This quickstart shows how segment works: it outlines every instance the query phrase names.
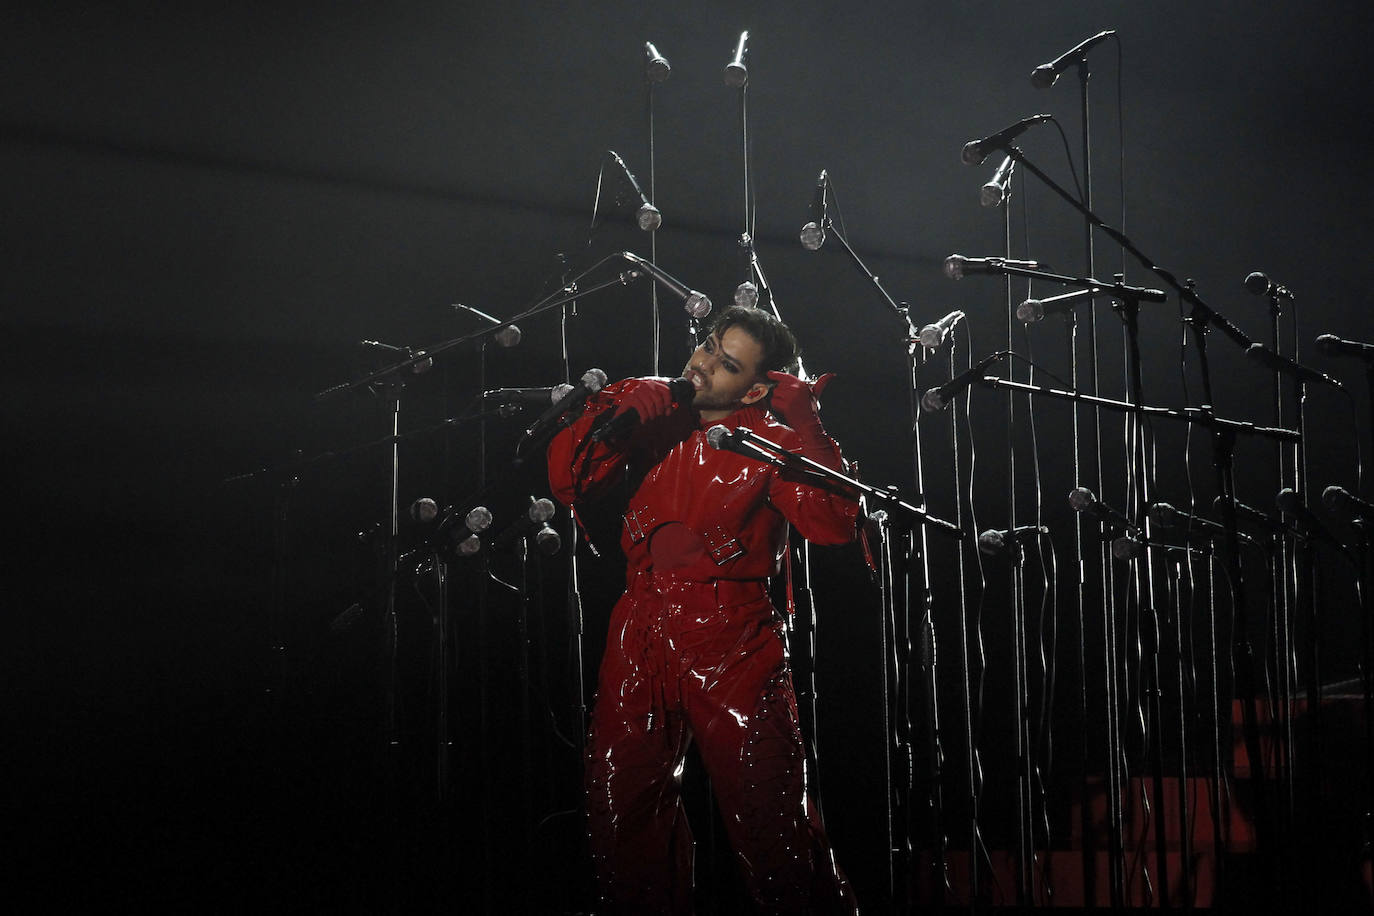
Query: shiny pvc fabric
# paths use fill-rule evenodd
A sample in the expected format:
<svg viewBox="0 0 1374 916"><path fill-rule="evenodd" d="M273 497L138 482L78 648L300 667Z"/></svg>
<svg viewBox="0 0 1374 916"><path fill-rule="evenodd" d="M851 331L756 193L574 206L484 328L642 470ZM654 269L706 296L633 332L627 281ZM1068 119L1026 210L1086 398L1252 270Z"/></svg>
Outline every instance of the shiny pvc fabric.
<svg viewBox="0 0 1374 916"><path fill-rule="evenodd" d="M604 495L623 482L629 495L621 541L629 561L627 589L613 611L587 748L586 775L590 838L601 893L615 913L691 913L692 840L679 795L685 751L695 739L751 896L762 913L854 913L858 910L831 853L816 810L806 791L805 758L780 616L767 597L766 577L777 572L790 520L808 537L826 544L852 540L858 505L790 479L771 466L709 447L697 415L685 410L644 425L628 450L587 440L592 427L637 380L611 385L588 404L585 413L550 445L550 479L556 496L569 503ZM840 453L831 440L805 442L754 406L732 413L724 425L743 426L837 467Z"/></svg>

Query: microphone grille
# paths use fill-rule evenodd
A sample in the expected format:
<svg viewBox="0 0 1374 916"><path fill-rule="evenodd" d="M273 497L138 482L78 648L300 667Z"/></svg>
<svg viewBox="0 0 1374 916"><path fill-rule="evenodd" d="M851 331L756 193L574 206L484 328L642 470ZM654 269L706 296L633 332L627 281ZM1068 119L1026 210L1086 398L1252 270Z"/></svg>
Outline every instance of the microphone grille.
<svg viewBox="0 0 1374 916"><path fill-rule="evenodd" d="M639 209L637 213L637 224L641 230L650 232L658 229L661 225L662 221L661 212L654 206L650 203L645 203Z"/></svg>
<svg viewBox="0 0 1374 916"><path fill-rule="evenodd" d="M1149 517L1157 523L1165 527L1174 527L1177 522L1177 510L1171 505L1167 503L1161 502L1153 504L1149 507L1148 512Z"/></svg>
<svg viewBox="0 0 1374 916"><path fill-rule="evenodd" d="M1143 553L1144 545L1137 540L1128 536L1121 536L1112 541L1111 550L1114 558L1122 560L1135 559Z"/></svg>
<svg viewBox="0 0 1374 916"><path fill-rule="evenodd" d="M972 166L981 164L987 156L982 150L979 141L975 140L964 145L961 154L961 159L964 164Z"/></svg>
<svg viewBox="0 0 1374 916"><path fill-rule="evenodd" d="M684 310L692 317L698 319L706 317L712 311L712 303L708 297L698 291L690 291L688 296L684 302Z"/></svg>
<svg viewBox="0 0 1374 916"><path fill-rule="evenodd" d="M1323 492L1321 498L1323 504L1328 511L1335 512L1342 506L1347 495L1346 491L1341 487L1337 485L1330 485Z"/></svg>
<svg viewBox="0 0 1374 916"><path fill-rule="evenodd" d="M424 497L413 502L409 508L409 514L412 520L418 523L425 524L431 522L437 517L438 511L437 503L432 498Z"/></svg>
<svg viewBox="0 0 1374 916"><path fill-rule="evenodd" d="M550 389L550 404L557 403L574 390L574 386L565 382L557 385Z"/></svg>
<svg viewBox="0 0 1374 916"><path fill-rule="evenodd" d="M1277 493L1276 502L1276 506L1280 511L1296 515L1302 507L1302 501L1297 491L1291 488L1284 488Z"/></svg>
<svg viewBox="0 0 1374 916"><path fill-rule="evenodd" d="M920 331L918 337L921 346L932 349L939 347L943 343L944 337L944 332L940 327L934 324L930 324L923 327Z"/></svg>
<svg viewBox="0 0 1374 916"><path fill-rule="evenodd" d="M581 378L582 384L593 394L598 392L607 384L607 377L604 371L597 368L591 368Z"/></svg>
<svg viewBox="0 0 1374 916"><path fill-rule="evenodd" d="M814 251L820 249L824 243L826 235L822 227L816 221L810 221L803 226L799 234L799 239L805 250Z"/></svg>
<svg viewBox="0 0 1374 916"><path fill-rule="evenodd" d="M500 346L506 348L510 348L519 344L522 339L522 331L517 325L509 325L496 333L495 338Z"/></svg>
<svg viewBox="0 0 1374 916"><path fill-rule="evenodd" d="M528 512L529 518L535 522L546 522L555 515L555 507L552 501L547 498L539 498L532 503Z"/></svg>
<svg viewBox="0 0 1374 916"><path fill-rule="evenodd" d="M1090 489L1083 487L1075 487L1069 492L1068 499L1070 505L1075 512L1082 512L1091 508L1097 501L1095 494Z"/></svg>
<svg viewBox="0 0 1374 916"><path fill-rule="evenodd" d="M738 285L734 293L734 303L738 306L751 308L756 307L759 299L758 286L751 281L747 280Z"/></svg>
<svg viewBox="0 0 1374 916"><path fill-rule="evenodd" d="M1318 350L1327 355L1339 355L1339 339L1335 334L1321 334L1314 340Z"/></svg>
<svg viewBox="0 0 1374 916"><path fill-rule="evenodd" d="M978 538L978 548L980 552L989 555L996 555L1006 550L1006 543L1002 533L992 528L981 533Z"/></svg>
<svg viewBox="0 0 1374 916"><path fill-rule="evenodd" d="M465 524L469 531L475 534L486 530L491 526L493 519L492 513L485 506L476 506L465 516Z"/></svg>
<svg viewBox="0 0 1374 916"><path fill-rule="evenodd" d="M982 186L980 193L980 203L982 207L989 208L1000 206L1004 199L1004 191L1002 187L995 182L989 182Z"/></svg>
<svg viewBox="0 0 1374 916"><path fill-rule="evenodd" d="M930 388L922 396L920 401L922 409L928 412L937 412L943 409L947 405L947 400L938 388Z"/></svg>
<svg viewBox="0 0 1374 916"><path fill-rule="evenodd" d="M1033 87L1043 89L1052 87L1058 79L1059 75L1049 63L1035 67L1030 77Z"/></svg>
<svg viewBox="0 0 1374 916"><path fill-rule="evenodd" d="M1270 290L1270 282L1268 276L1262 272L1256 271L1247 275L1244 281L1244 285L1245 289L1255 295L1264 295Z"/></svg>
<svg viewBox="0 0 1374 916"><path fill-rule="evenodd" d="M650 82L660 83L666 81L671 73L671 67L669 62L652 43L645 41L646 63L646 76Z"/></svg>
<svg viewBox="0 0 1374 916"><path fill-rule="evenodd" d="M964 275L964 265L966 260L962 255L953 254L946 258L944 262L943 269L947 278L952 279L962 279Z"/></svg>
<svg viewBox="0 0 1374 916"><path fill-rule="evenodd" d="M707 432L706 437L709 445L716 450L725 449L730 430L722 424L718 424L711 427Z"/></svg>
<svg viewBox="0 0 1374 916"><path fill-rule="evenodd" d="M1037 322L1043 319L1044 315L1044 308L1042 300L1034 299L1028 299L1019 304L1016 310L1016 317L1020 320L1027 324Z"/></svg>
<svg viewBox="0 0 1374 916"><path fill-rule="evenodd" d="M742 88L747 84L748 78L748 70L743 64L737 61L733 61L725 66L723 75L725 86L732 88Z"/></svg>
<svg viewBox="0 0 1374 916"><path fill-rule="evenodd" d="M557 553L561 548L561 538L557 531L546 524L535 534L536 548L544 555L551 556Z"/></svg>

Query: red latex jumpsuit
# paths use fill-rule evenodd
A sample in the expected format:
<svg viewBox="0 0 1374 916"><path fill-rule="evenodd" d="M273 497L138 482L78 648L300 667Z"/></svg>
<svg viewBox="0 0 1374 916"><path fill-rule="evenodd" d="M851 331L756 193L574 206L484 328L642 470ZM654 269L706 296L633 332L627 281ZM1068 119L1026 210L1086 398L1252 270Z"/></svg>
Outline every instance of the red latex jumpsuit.
<svg viewBox="0 0 1374 916"><path fill-rule="evenodd" d="M684 754L695 739L750 894L764 913L858 913L847 883L838 869L806 786L805 757L780 617L768 598L766 578L777 573L786 548L788 522L816 544L842 544L854 539L858 503L797 481L770 465L709 446L699 414L685 409L643 424L627 449L589 440L589 434L641 380L631 379L606 387L549 447L549 471L554 496L570 505L622 488L630 494L620 541L628 560L626 591L613 610L589 735L585 773L591 846L602 896L620 914L683 914L692 912L692 839L679 796ZM807 441L751 404L720 421L731 429L741 425L836 469L841 466L839 448L823 432Z"/></svg>

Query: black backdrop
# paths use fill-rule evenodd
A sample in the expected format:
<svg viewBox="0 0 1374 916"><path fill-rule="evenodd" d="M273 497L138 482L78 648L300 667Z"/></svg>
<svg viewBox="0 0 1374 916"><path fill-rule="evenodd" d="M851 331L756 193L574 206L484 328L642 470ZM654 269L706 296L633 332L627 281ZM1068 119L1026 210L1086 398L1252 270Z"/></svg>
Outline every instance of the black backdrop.
<svg viewBox="0 0 1374 916"><path fill-rule="evenodd" d="M1355 486L1354 453L1368 405L1357 370L1313 353L1316 332L1371 337L1366 175L1369 8L1359 4L1016 4L612 3L554 8L541 4L242 4L216 11L183 4L10 4L0 34L5 453L12 534L6 566L7 803L35 890L205 904L322 899L374 910L402 885L415 903L527 885L506 862L524 797L512 734L489 737L500 778L483 785L470 753L457 755L462 799L437 816L421 791L390 793L374 726L379 710L376 556L353 535L386 514L386 460L375 451L311 467L292 498L284 584L285 669L269 657L275 483L227 477L385 435L386 404L363 396L312 404L311 394L366 369L360 338L420 345L473 330L453 301L508 317L557 284L561 264L649 244L623 217L587 235L601 154L614 147L643 180L649 171L641 43L650 38L674 63L655 99L659 263L723 304L740 277L735 243L744 216L738 98L719 78L741 28L752 30L749 101L759 255L813 368L842 374L826 398L826 422L872 480L911 488L900 325L833 243L811 254L795 243L818 169L830 170L851 242L920 325L958 306L970 315L956 360L1004 346L1002 285L992 279L945 280L942 258L1002 252L1002 214L976 205L985 172L958 163L961 144L1037 111L1055 113L1078 156L1078 92L1071 74L1048 92L1030 87L1030 69L1105 27L1123 36L1124 119L1117 119L1117 61L1110 43L1093 53L1092 104L1096 209L1257 339L1267 340L1265 304L1241 290L1244 275L1262 269L1297 291L1302 359L1344 380L1358 407L1323 389L1310 397L1313 483ZM821 556L823 768L829 820L862 890L880 887L876 611L854 550ZM594 364L616 377L652 371L648 290L639 285L585 298L566 328L573 375ZM477 445L468 427L408 443L400 497L460 500L470 493ZM1080 223L1041 186L1024 181L1011 211L1014 247L1073 273L1082 267ZM461 347L405 389L408 428L456 414L478 389L475 350ZM1006 452L1001 398L973 394L981 527L1005 525ZM1142 314L1146 396L1156 404L1197 403L1180 382L1178 309L1173 301ZM528 321L520 348L487 353L490 385L542 385L561 378L558 319ZM1213 334L1218 411L1268 421L1268 376ZM1037 438L1047 524L1067 532L1067 413L1038 406ZM539 828L535 860L572 909L584 888L573 816ZM536 818L575 804L576 759L548 730L539 736ZM536 636L556 686L569 683L559 570L551 563ZM462 651L489 644L488 691L509 696L514 641L506 608L480 643L460 612ZM1329 681L1354 676L1348 575L1333 567ZM1178 504L1189 497L1182 431L1157 428L1161 495ZM1269 448L1240 443L1241 497L1267 507L1276 485ZM588 659L593 662L616 569L612 559L587 573ZM931 507L952 508L948 427L929 424ZM1026 153L1062 181L1070 175L1055 130L1043 125L1023 139ZM472 743L478 658L462 654L455 711L464 743ZM685 354L686 321L665 299L661 371L674 375ZM1063 374L1059 325L1047 321L1016 344ZM1101 305L1105 391L1120 393L1120 331ZM933 557L942 587L942 663L951 674L952 554ZM1026 431L1017 445L1022 517L1037 500ZM501 493L503 519L542 485L529 467ZM1191 473L1202 506L1213 495L1204 442L1193 436ZM988 611L989 671L1000 671L1004 621ZM426 647L407 645L408 690L428 677ZM508 464L515 428L492 429L488 460ZM986 730L995 747L1005 706L993 677ZM1064 624L1060 689L1074 682L1073 627ZM989 809L1004 801L1009 775L989 763ZM423 631L423 599L406 585L405 614ZM1120 256L1098 237L1099 274L1119 270ZM1060 589L1068 593L1071 542L1059 537ZM501 826L481 842L479 801ZM1055 758L1070 783L1072 751ZM1000 607L995 569L987 607ZM1129 281L1151 279L1127 261Z"/></svg>

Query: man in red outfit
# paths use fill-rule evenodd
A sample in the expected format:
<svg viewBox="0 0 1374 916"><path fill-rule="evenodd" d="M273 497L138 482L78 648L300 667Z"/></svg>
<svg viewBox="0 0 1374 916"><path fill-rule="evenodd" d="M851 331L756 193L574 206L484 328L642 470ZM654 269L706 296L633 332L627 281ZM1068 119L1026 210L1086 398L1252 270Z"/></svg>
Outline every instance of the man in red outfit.
<svg viewBox="0 0 1374 916"><path fill-rule="evenodd" d="M628 560L626 591L613 610L588 741L586 775L591 846L601 893L616 912L630 914L690 914L692 841L679 793L685 753L695 739L750 894L762 913L857 913L853 897L834 860L806 784L805 759L781 618L768 598L767 579L778 572L786 549L789 522L814 543L839 544L853 540L858 510L855 500L819 488L763 462L709 447L705 433L710 426L744 427L834 469L843 466L839 449L820 424L817 398L825 380L811 385L796 378L797 344L785 324L755 308L725 310L682 371L695 393L678 404L668 381L651 378L630 379L605 387L549 446L549 472L554 495L569 505L622 493L627 499L621 543ZM632 409L639 419L627 432L595 441L592 434Z"/></svg>

